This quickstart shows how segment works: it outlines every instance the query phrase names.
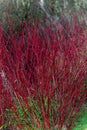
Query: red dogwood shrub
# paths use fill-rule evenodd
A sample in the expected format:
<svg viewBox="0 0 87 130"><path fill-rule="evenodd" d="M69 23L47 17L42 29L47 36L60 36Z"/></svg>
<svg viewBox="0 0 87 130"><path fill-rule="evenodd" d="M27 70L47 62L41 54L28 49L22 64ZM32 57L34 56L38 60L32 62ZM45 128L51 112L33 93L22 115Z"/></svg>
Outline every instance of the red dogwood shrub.
<svg viewBox="0 0 87 130"><path fill-rule="evenodd" d="M87 85L85 82L87 78L87 34L83 30L81 25L75 22L72 26L68 24L63 26L57 27L52 24L46 27L45 26L41 27L37 24L31 25L30 23L26 25L25 22L21 28L13 34L13 32L10 24L10 31L8 35L0 28L0 110L1 118L6 108L15 108L16 105L18 105L18 102L25 102L25 103L32 118L33 118L33 114L30 112L30 108L29 101L31 97L37 103L42 115L43 129L54 127L57 125L59 129L62 129L65 125L66 129L71 127L73 123L72 120L76 115L81 106L84 102L87 96ZM54 100L56 102L56 106L51 107ZM52 118L50 122L50 114ZM46 98L46 103L45 101ZM38 118L37 121L38 123Z"/></svg>

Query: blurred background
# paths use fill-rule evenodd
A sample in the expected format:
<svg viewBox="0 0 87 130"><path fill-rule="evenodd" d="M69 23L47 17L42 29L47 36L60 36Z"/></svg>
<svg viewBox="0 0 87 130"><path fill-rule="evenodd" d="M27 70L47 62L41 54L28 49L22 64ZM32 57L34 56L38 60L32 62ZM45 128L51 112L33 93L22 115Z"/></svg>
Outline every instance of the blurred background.
<svg viewBox="0 0 87 130"><path fill-rule="evenodd" d="M15 19L19 20L17 21L24 20L28 20L30 18L30 14L35 17L36 17L36 13L38 18L39 17L40 17L44 15L53 19L56 21L62 16L60 15L65 15L65 16L69 21L69 16L73 14L73 15L75 14L79 15L79 19L82 20L84 20L87 25L87 0L0 0L0 21L6 21L7 14L9 13L11 18L14 20Z"/></svg>

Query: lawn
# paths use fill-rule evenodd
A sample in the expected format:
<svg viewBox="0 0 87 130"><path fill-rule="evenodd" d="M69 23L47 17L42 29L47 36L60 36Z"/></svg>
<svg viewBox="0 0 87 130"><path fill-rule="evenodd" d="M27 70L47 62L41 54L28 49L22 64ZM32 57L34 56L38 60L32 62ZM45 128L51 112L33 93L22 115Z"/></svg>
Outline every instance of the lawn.
<svg viewBox="0 0 87 130"><path fill-rule="evenodd" d="M87 130L87 103L84 105L83 106L79 112L76 118L77 122L74 128L72 129L75 130Z"/></svg>

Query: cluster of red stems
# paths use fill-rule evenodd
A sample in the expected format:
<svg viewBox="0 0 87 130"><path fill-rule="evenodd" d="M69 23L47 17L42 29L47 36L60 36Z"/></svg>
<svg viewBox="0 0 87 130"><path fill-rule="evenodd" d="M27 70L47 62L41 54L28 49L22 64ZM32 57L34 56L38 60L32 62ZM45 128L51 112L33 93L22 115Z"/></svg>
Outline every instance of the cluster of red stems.
<svg viewBox="0 0 87 130"><path fill-rule="evenodd" d="M58 124L59 129L62 129L63 126L67 126L67 129L72 126L72 122L68 122L71 117L74 118L87 97L87 85L85 82L87 78L87 33L83 29L81 25L73 21L72 26L68 23L61 26L56 26L51 23L49 26L39 26L39 23L32 24L30 23L26 24L26 23L21 24L19 29L14 33L10 23L10 30L7 35L0 26L0 126L3 122L2 120L3 116L2 116L6 108L14 108L17 104L17 98L20 102L23 101L27 107L29 112L29 100L32 96L37 103L41 111L43 119L43 129L50 128ZM56 117L54 117L54 112L52 110L52 121L50 124L50 106L53 99L57 101L56 112ZM47 107L45 107L44 99L47 98ZM32 113L30 113L30 114L33 119ZM15 113L15 108L14 111ZM37 121L38 123L38 118Z"/></svg>

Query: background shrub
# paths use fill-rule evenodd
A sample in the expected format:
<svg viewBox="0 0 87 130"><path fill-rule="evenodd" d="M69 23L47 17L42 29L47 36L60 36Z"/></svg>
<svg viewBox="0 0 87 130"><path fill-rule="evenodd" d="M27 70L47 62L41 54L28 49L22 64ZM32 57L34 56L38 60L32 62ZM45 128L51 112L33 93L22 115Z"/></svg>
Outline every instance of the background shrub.
<svg viewBox="0 0 87 130"><path fill-rule="evenodd" d="M45 16L44 19L45 19L44 22L48 16L56 22L59 23L58 18L59 20L63 13L65 17L62 18L65 20L70 21L71 14L76 15L77 13L79 21L85 21L85 25L87 25L87 4L86 0L65 0L67 1L61 0L43 0L43 8L40 4L39 0L11 0L5 1L7 0L1 0L0 3L0 21L2 21L2 18L5 23L6 23L7 19L7 15L9 14L11 19L14 21L16 20L17 21L13 24L16 26L15 28L17 28L17 22L18 24L21 21L25 21L26 19L26 21L31 19L31 16L36 19L37 17L40 18L43 16ZM7 22L6 27L8 27L8 23Z"/></svg>

